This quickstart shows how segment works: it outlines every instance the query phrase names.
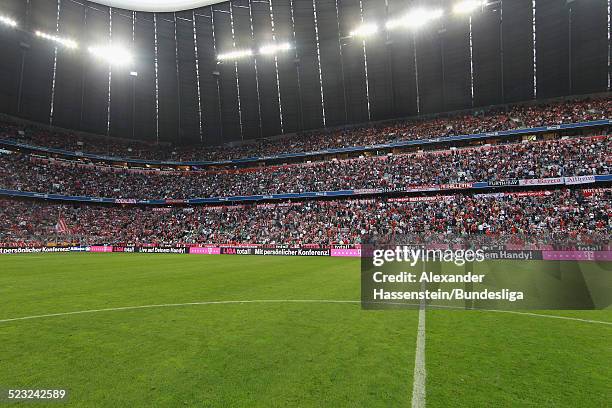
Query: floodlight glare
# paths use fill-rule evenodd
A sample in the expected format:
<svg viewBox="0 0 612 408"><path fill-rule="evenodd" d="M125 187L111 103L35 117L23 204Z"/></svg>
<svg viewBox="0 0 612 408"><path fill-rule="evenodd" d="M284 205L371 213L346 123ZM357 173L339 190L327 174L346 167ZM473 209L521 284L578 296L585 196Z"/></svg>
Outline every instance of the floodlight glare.
<svg viewBox="0 0 612 408"><path fill-rule="evenodd" d="M88 51L93 56L106 62L110 65L119 66L131 65L133 62L133 58L127 49L119 46L109 45L107 46L89 47Z"/></svg>
<svg viewBox="0 0 612 408"><path fill-rule="evenodd" d="M265 55L271 55L275 54L279 52L282 52L290 50L292 48L290 43L281 43L279 44L270 44L260 47L259 52L260 54Z"/></svg>
<svg viewBox="0 0 612 408"><path fill-rule="evenodd" d="M420 8L411 11L403 17L393 20L388 21L386 25L387 29L404 28L408 28L414 30L418 29L424 26L428 23L439 18L443 15L443 11L441 9L429 10Z"/></svg>
<svg viewBox="0 0 612 408"><path fill-rule="evenodd" d="M39 31L35 31L35 35L38 37L51 41L64 46L68 48L74 49L78 48L78 44L73 40L67 38L63 38L56 35L49 34Z"/></svg>
<svg viewBox="0 0 612 408"><path fill-rule="evenodd" d="M465 0L461 2L456 4L455 4L453 8L453 12L457 14L469 14L478 9L486 5L486 0Z"/></svg>
<svg viewBox="0 0 612 408"><path fill-rule="evenodd" d="M251 49L246 49L244 50L237 50L225 53L219 54L218 57L217 57L219 61L230 60L235 60L254 55Z"/></svg>
<svg viewBox="0 0 612 408"><path fill-rule="evenodd" d="M398 28L400 28L405 25L404 24L403 18L400 18L396 19L388 20L385 26L388 30L392 30Z"/></svg>
<svg viewBox="0 0 612 408"><path fill-rule="evenodd" d="M375 24L363 24L354 30L350 32L350 36L353 37L361 37L363 38L371 36L377 33L379 29L377 25Z"/></svg>
<svg viewBox="0 0 612 408"><path fill-rule="evenodd" d="M17 26L17 22L14 20L8 17L4 16L0 16L0 23L2 23L11 27L15 27Z"/></svg>

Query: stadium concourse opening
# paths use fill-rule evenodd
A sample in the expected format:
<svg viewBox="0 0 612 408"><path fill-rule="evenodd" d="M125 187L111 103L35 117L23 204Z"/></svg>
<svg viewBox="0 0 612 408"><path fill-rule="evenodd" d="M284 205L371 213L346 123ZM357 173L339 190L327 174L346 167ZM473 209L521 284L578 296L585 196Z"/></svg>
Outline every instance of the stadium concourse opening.
<svg viewBox="0 0 612 408"><path fill-rule="evenodd" d="M180 2L128 0L3 0L0 4L0 298L0 403L54 402L74 407L408 407L548 406L563 407L600 407L609 405L612 308L612 112L610 52L610 1L509 0L444 0L430 3L395 0L187 0Z"/></svg>

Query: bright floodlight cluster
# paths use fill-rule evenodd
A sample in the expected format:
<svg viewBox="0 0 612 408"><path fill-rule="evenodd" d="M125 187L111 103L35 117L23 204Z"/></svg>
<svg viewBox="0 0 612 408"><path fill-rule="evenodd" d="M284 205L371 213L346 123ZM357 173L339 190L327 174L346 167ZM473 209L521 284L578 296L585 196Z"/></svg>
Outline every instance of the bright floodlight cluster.
<svg viewBox="0 0 612 408"><path fill-rule="evenodd" d="M102 60L110 65L117 66L122 66L131 65L133 62L133 58L129 51L121 46L113 45L107 45L105 46L97 46L88 48L89 53L96 58Z"/></svg>
<svg viewBox="0 0 612 408"><path fill-rule="evenodd" d="M110 44L112 45L94 46L88 48L89 53L96 58L102 60L110 65L117 66L131 66L133 63L133 57L128 50L120 46ZM56 34L52 34L37 30L33 34L39 38L50 41L60 46L71 49L75 49L79 48L79 44L74 40L65 37L61 37ZM18 23L14 20L6 16L0 15L0 24L6 25L12 27L17 27ZM137 76L136 70L130 75Z"/></svg>
<svg viewBox="0 0 612 408"><path fill-rule="evenodd" d="M484 0L466 0L456 4L453 8L453 12L459 14L468 14L486 5L488 1Z"/></svg>
<svg viewBox="0 0 612 408"><path fill-rule="evenodd" d="M9 17L3 16L0 15L0 23L7 25L11 27L15 27L17 26L17 22Z"/></svg>
<svg viewBox="0 0 612 408"><path fill-rule="evenodd" d="M416 30L424 26L430 22L439 18L443 15L443 11L440 9L429 10L422 8L416 9L409 12L405 15L399 18L388 21L386 25L387 29L391 29L406 28Z"/></svg>
<svg viewBox="0 0 612 408"><path fill-rule="evenodd" d="M384 27L388 30L401 29L417 30L431 22L443 16L444 10L438 9L415 8L401 17L387 21ZM107 46L88 47L89 52L95 57L115 66L124 66L133 64L133 57L124 47L109 45ZM469 14L487 5L487 0L463 0L453 6L453 12L457 14ZM290 50L293 45L286 43L273 43L261 46L258 50L258 55L273 55ZM350 36L364 38L374 35L380 31L379 25L375 23L365 23L350 32ZM36 31L36 36L72 49L78 48L78 43L73 40L42 32ZM220 61L236 60L257 54L251 49L241 49L219 54L216 58ZM17 27L17 22L9 17L0 15L0 23L13 27Z"/></svg>
<svg viewBox="0 0 612 408"><path fill-rule="evenodd" d="M260 47L259 52L259 54L264 55L273 55L278 53L281 52L287 51L291 49L291 44L287 43L281 43L279 44L270 44Z"/></svg>
<svg viewBox="0 0 612 408"><path fill-rule="evenodd" d="M74 49L78 48L78 44L73 40L67 38L63 38L56 35L48 34L40 31L36 31L35 34L38 37L49 40L56 43L66 47L67 48Z"/></svg>
<svg viewBox="0 0 612 408"><path fill-rule="evenodd" d="M218 55L218 59L219 61L230 60L234 60L246 57L251 56L253 55L253 51L250 49L246 49L244 50L237 50L221 54Z"/></svg>
<svg viewBox="0 0 612 408"><path fill-rule="evenodd" d="M350 32L350 36L355 37L366 37L377 33L379 29L377 25L375 24L363 24L352 31Z"/></svg>
<svg viewBox="0 0 612 408"><path fill-rule="evenodd" d="M440 9L415 8L404 15L387 21L384 27L388 30L402 29L417 30L425 26L432 21L440 18L444 15L444 11ZM487 5L487 0L464 0L454 5L453 12L457 14L469 14ZM378 24L373 23L365 23L350 32L350 37L359 37L364 38L376 34L379 30Z"/></svg>
<svg viewBox="0 0 612 408"><path fill-rule="evenodd" d="M290 50L292 47L290 43L274 43L265 45L259 48L258 55L273 55ZM220 54L216 57L219 61L236 60L247 57L255 56L255 52L251 49L245 49L243 50L236 50L225 53Z"/></svg>

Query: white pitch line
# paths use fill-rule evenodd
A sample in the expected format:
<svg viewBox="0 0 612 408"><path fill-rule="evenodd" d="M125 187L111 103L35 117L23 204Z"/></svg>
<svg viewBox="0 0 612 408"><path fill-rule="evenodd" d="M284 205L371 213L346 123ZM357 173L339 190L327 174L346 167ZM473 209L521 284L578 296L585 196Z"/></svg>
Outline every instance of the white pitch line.
<svg viewBox="0 0 612 408"><path fill-rule="evenodd" d="M4 323L16 321L39 319L43 318L96 313L102 312L125 311L143 309L147 309L190 306L207 305L240 304L267 303L297 303L360 304L361 300L335 300L313 299L273 299L269 300L237 300L211 301L180 303L145 305L95 309L37 315L19 317L0 320L0 323ZM481 312L492 312L507 313L538 317L560 319L606 325L612 325L612 322L584 319L571 317L515 311L481 309L470 309ZM430 304L428 307L431 308L466 310L465 308ZM408 306L420 306L417 304L393 303L385 302L375 302L377 303Z"/></svg>
<svg viewBox="0 0 612 408"><path fill-rule="evenodd" d="M483 309L482 309L472 309L470 310L480 311L501 313L505 313L522 315L536 317L540 317L556 319L568 320L599 324L610 325L612 326L612 322L610 322L595 320L578 318L563 316L552 315L544 314L540 314L528 312L523 312L508 310Z"/></svg>
<svg viewBox="0 0 612 408"><path fill-rule="evenodd" d="M360 300L320 300L316 299L294 300L272 299L274 300L237 300L215 301L192 302L184 303L157 304L149 305L131 306L110 308L94 309L38 315L19 317L0 320L1 323L24 320L28 320L52 317L105 312L122 311L142 309L177 307L204 305L242 304L251 303L360 303Z"/></svg>
<svg viewBox="0 0 612 408"><path fill-rule="evenodd" d="M413 381L412 404L412 408L425 408L426 404L426 376L425 353L425 343L426 339L425 326L425 307L421 306L419 310L418 328L416 345Z"/></svg>
<svg viewBox="0 0 612 408"><path fill-rule="evenodd" d="M412 401L412 408L426 408L426 366L425 359L426 327L425 323L426 315L426 299L420 300L419 308L418 323L413 376ZM421 293L426 292L426 282L422 281L420 289ZM422 272L426 273L426 263L422 262Z"/></svg>

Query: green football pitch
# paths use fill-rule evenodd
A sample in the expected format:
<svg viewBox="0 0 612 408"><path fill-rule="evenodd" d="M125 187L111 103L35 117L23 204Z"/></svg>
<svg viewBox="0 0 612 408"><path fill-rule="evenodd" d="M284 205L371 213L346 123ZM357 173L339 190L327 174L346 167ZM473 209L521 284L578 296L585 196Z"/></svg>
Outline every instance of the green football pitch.
<svg viewBox="0 0 612 408"><path fill-rule="evenodd" d="M118 407L405 407L412 405L419 312L415 310L364 311L360 306L360 268L359 259L117 254L50 254L42 255L9 255L0 257L0 389L68 389L68 399L49 406ZM560 311L517 313L428 309L425 313L425 381L424 398L428 407L610 407L612 399L612 311ZM20 405L1 400L0 405ZM21 404L43 406L43 402Z"/></svg>

